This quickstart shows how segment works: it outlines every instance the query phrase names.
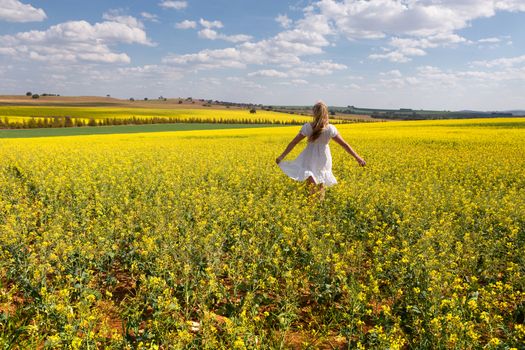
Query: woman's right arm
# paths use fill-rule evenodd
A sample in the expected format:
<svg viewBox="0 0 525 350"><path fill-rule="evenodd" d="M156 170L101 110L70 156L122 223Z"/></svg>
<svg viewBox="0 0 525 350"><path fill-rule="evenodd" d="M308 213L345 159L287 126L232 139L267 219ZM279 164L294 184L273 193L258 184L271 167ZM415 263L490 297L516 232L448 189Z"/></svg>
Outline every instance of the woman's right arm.
<svg viewBox="0 0 525 350"><path fill-rule="evenodd" d="M298 133L295 138L289 143L287 147L281 155L276 159L276 163L279 164L286 156L301 140L305 138L304 134Z"/></svg>
<svg viewBox="0 0 525 350"><path fill-rule="evenodd" d="M334 138L333 136L334 141L338 143L347 152L354 157L361 167L366 165L366 161L359 156L352 148L340 135L341 134L337 134Z"/></svg>

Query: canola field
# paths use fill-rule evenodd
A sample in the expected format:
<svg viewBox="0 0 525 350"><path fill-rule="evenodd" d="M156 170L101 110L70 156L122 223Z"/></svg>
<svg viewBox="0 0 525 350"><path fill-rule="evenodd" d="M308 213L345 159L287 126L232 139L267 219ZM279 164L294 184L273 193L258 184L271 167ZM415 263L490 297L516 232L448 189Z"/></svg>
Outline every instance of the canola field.
<svg viewBox="0 0 525 350"><path fill-rule="evenodd" d="M273 161L300 129L296 126L250 129L83 136L0 140L0 346L4 348L127 349L272 349L276 348L425 349L524 349L525 339L525 119L490 120L408 122L338 125L340 133L369 163L363 169L335 143L331 146L338 185L327 190L325 201L312 200L303 184L287 179ZM304 140L290 156L295 157L304 145Z"/></svg>
<svg viewBox="0 0 525 350"><path fill-rule="evenodd" d="M128 119L132 118L139 119L164 118L171 118L181 122L198 122L202 121L212 123L236 123L240 122L259 123L295 124L310 121L310 116L295 115L271 111L259 110L252 114L248 109L243 110L235 109L171 109L149 108L126 108L104 107L73 107L51 106L40 106L36 107L28 106L0 106L0 121L5 123L6 117L9 124L26 122L32 119L38 120L43 118L64 117L69 117L81 120L87 122L91 119L97 121L103 121L109 119Z"/></svg>

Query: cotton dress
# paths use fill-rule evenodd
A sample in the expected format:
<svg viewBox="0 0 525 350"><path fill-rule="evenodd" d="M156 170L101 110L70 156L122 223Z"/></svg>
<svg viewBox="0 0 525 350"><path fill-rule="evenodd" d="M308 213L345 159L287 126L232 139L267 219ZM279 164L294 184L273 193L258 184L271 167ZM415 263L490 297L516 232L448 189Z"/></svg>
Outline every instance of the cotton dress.
<svg viewBox="0 0 525 350"><path fill-rule="evenodd" d="M278 164L282 171L291 178L298 181L303 181L311 176L314 180L316 184L323 184L326 186L336 185L337 181L332 172L332 159L328 143L330 139L336 136L338 132L335 126L330 124L323 129L319 137L313 142L308 142L307 146L294 161L282 161ZM301 135L308 137L313 133L313 129L310 123L305 123L300 130Z"/></svg>

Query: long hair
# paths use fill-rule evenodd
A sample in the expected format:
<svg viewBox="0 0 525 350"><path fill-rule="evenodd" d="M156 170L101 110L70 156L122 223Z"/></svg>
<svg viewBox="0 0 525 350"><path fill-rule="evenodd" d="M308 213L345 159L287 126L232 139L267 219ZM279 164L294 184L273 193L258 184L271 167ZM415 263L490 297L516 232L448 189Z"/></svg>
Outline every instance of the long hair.
<svg viewBox="0 0 525 350"><path fill-rule="evenodd" d="M322 131L328 124L329 117L328 108L324 102L320 101L313 106L313 114L314 118L313 127L312 126L313 131L311 135L309 136L308 141L311 142L315 141L320 135Z"/></svg>

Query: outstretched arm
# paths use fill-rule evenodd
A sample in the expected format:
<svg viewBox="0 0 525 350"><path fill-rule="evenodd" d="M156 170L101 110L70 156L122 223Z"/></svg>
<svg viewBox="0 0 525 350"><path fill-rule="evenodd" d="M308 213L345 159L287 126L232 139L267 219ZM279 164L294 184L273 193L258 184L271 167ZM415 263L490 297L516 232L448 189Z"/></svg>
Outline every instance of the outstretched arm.
<svg viewBox="0 0 525 350"><path fill-rule="evenodd" d="M285 158L288 153L292 151L292 150L301 140L305 138L306 137L302 134L300 133L295 136L295 137L289 144L281 155L276 159L276 163L278 164Z"/></svg>
<svg viewBox="0 0 525 350"><path fill-rule="evenodd" d="M360 157L344 139L338 134L332 138L340 145L344 148L343 149L355 158L359 164L359 165L364 166L366 165L366 161Z"/></svg>

